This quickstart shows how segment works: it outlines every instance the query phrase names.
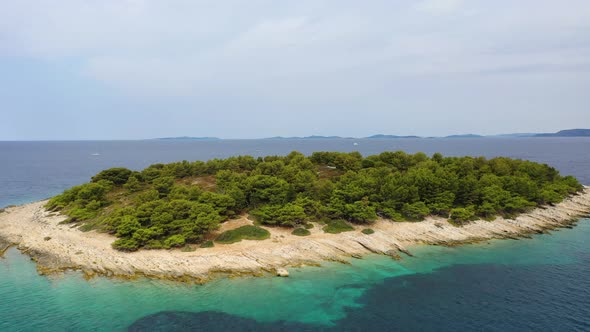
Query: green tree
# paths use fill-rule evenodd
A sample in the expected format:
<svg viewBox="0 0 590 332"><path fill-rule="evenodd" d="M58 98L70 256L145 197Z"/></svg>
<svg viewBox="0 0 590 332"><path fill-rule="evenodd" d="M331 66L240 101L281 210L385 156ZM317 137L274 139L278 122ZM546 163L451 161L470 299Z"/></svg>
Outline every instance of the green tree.
<svg viewBox="0 0 590 332"><path fill-rule="evenodd" d="M376 211L375 207L370 205L368 199L362 199L364 200L354 202L354 203L345 205L345 212L342 217L352 222L361 223L367 223L373 221L377 219Z"/></svg>
<svg viewBox="0 0 590 332"><path fill-rule="evenodd" d="M117 231L116 235L119 237L126 237L130 236L134 233L139 229L141 228L141 224L138 221L136 217L132 216L123 216L118 226L117 227Z"/></svg>
<svg viewBox="0 0 590 332"><path fill-rule="evenodd" d="M431 212L424 202L421 201L409 204L405 203L402 209L402 213L404 217L410 220L422 220Z"/></svg>
<svg viewBox="0 0 590 332"><path fill-rule="evenodd" d="M110 181L116 185L122 185L126 183L133 172L128 169L119 167L117 168L111 168L100 172L96 175L92 177L92 182L98 182L102 180Z"/></svg>
<svg viewBox="0 0 590 332"><path fill-rule="evenodd" d="M165 240L163 245L167 248L176 247L180 247L184 245L186 241L183 235L175 234L177 235L172 235Z"/></svg>
<svg viewBox="0 0 590 332"><path fill-rule="evenodd" d="M164 176L166 177L162 177L154 179L152 183L153 183L154 188L158 191L160 197L165 197L170 191L171 190L174 183L174 178L171 176Z"/></svg>
<svg viewBox="0 0 590 332"><path fill-rule="evenodd" d="M263 175L256 175L248 178L248 200L250 206L257 206L265 203L274 204L281 204L285 203L289 194L290 188L289 184L284 180L273 176Z"/></svg>
<svg viewBox="0 0 590 332"><path fill-rule="evenodd" d="M131 192L136 192L140 190L141 188L141 183L138 178L137 176L130 176L126 183L124 185L125 189L126 189Z"/></svg>
<svg viewBox="0 0 590 332"><path fill-rule="evenodd" d="M451 210L451 212L450 219L455 223L462 224L467 222L471 220L474 216L474 212L472 208L455 208Z"/></svg>
<svg viewBox="0 0 590 332"><path fill-rule="evenodd" d="M135 251L139 249L139 245L134 239L126 238L121 238L117 240L112 244L112 248L122 251Z"/></svg>

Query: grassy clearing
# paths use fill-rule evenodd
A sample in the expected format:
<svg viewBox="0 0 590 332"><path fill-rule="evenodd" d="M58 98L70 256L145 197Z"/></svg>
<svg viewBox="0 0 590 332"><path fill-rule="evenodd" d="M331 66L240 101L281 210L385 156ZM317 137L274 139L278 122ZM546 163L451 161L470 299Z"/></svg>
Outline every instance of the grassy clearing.
<svg viewBox="0 0 590 332"><path fill-rule="evenodd" d="M309 236L311 234L310 231L304 228L295 228L291 234L298 236Z"/></svg>
<svg viewBox="0 0 590 332"><path fill-rule="evenodd" d="M364 234L369 235L374 233L374 230L370 228L366 228L361 231Z"/></svg>
<svg viewBox="0 0 590 332"><path fill-rule="evenodd" d="M270 237L270 233L266 230L260 227L251 225L248 225L224 232L218 236L215 240L215 242L227 244L238 242L244 239L249 240L262 240L266 239Z"/></svg>
<svg viewBox="0 0 590 332"><path fill-rule="evenodd" d="M349 223L343 220L335 220L328 222L326 226L324 228L323 226L323 231L327 233L336 234L348 231L352 231L355 229Z"/></svg>

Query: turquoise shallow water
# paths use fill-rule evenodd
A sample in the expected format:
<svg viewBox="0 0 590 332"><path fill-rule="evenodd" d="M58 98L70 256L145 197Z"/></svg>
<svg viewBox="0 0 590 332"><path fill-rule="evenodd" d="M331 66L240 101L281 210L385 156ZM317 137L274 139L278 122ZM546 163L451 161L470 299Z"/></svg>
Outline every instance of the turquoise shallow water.
<svg viewBox="0 0 590 332"><path fill-rule="evenodd" d="M224 279L200 286L147 280L125 281L97 278L87 281L75 272L47 278L37 274L34 263L15 249L9 250L0 262L0 331L102 330L107 331L124 330L141 318L162 312L220 312L232 317L249 318L272 327L274 322L297 322L311 328L337 328L340 321L355 312L363 312L368 301L366 293L393 283L403 291L406 276L415 275L436 277L438 271L455 267L474 266L496 266L516 268L539 267L546 269L570 268L589 263L584 260L590 257L590 220L581 220L577 228L560 230L551 235L542 235L526 240L499 240L478 244L452 248L428 246L418 246L411 249L416 257L405 257L401 262L380 256L371 256L361 260L352 260L350 265L327 263L322 267L309 267L293 269L290 278L252 278ZM563 285L563 287L576 287L576 285ZM588 289L581 296L588 296ZM468 287L476 286L472 282Z"/></svg>

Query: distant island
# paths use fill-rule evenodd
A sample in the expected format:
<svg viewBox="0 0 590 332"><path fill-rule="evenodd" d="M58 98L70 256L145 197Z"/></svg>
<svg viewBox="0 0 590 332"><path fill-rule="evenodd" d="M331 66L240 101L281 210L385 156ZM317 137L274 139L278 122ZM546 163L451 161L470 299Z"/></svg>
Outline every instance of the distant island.
<svg viewBox="0 0 590 332"><path fill-rule="evenodd" d="M556 133L544 133L533 135L536 137L590 137L590 129L572 129L568 130L563 130Z"/></svg>
<svg viewBox="0 0 590 332"><path fill-rule="evenodd" d="M36 260L42 274L76 268L91 276L95 274L122 276L142 275L168 279L205 281L217 274L258 274L266 272L288 275L285 267L361 256L369 252L383 254L399 259L400 252L409 254L407 246L419 243L452 245L494 238L516 238L548 229L567 226L590 211L590 191L571 176L561 176L553 167L528 161L502 158L428 156L422 153L412 154L397 151L364 157L358 153L317 152L308 157L296 151L286 156L251 157L243 156L202 161L155 164L139 172L123 168L106 169L93 176L91 182L74 187L46 201L0 210L0 255L8 246L17 245Z"/></svg>
<svg viewBox="0 0 590 332"><path fill-rule="evenodd" d="M515 133L492 135L466 134L461 134L451 135L439 137L432 136L428 137L414 136L409 136L387 135L382 134L374 135L367 137L363 137L369 139L393 139L416 138L451 138L455 139L470 138L482 138L486 137L490 138L499 137L497 138L506 137L590 137L590 129L571 129L567 130L562 130L555 133Z"/></svg>
<svg viewBox="0 0 590 332"><path fill-rule="evenodd" d="M313 136L297 137L286 137L278 136L267 138L264 139L276 140L295 139L320 140L331 139L352 139L352 137L331 136L330 136L311 135Z"/></svg>
<svg viewBox="0 0 590 332"><path fill-rule="evenodd" d="M202 140L206 141L213 140L220 140L220 138L214 137L195 137L185 136L182 136L178 137L170 137L156 138L156 140Z"/></svg>
<svg viewBox="0 0 590 332"><path fill-rule="evenodd" d="M474 134L463 134L459 135L450 135L443 138L476 138L485 137L485 136Z"/></svg>
<svg viewBox="0 0 590 332"><path fill-rule="evenodd" d="M515 133L491 135L467 134L459 134L444 136L427 136L405 135L381 134L377 134L365 137L327 136L318 135L304 136L295 136L287 137L279 136L264 138L261 139L272 140L313 140L358 139L372 139L376 140L401 139L429 139L438 138L461 139L486 138L505 138L546 137L590 137L590 129L569 129L567 130L562 130L555 133ZM182 136L180 137L172 137L156 138L156 140L201 140L205 141L212 140L222 140L221 138L213 137L198 137Z"/></svg>
<svg viewBox="0 0 590 332"><path fill-rule="evenodd" d="M368 139L392 139L411 138L421 138L418 136L402 136L394 135L376 134L378 135L373 135L365 138Z"/></svg>

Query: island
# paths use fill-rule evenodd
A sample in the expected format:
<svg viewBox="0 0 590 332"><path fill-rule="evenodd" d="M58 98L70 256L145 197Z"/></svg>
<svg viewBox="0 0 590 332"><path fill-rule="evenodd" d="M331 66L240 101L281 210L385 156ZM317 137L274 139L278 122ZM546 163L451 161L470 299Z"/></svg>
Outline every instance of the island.
<svg viewBox="0 0 590 332"><path fill-rule="evenodd" d="M177 140L184 141L206 141L221 140L220 138L214 137L199 137L185 136L182 136L178 137L167 137L157 138L154 140L173 141L179 141Z"/></svg>
<svg viewBox="0 0 590 332"><path fill-rule="evenodd" d="M363 157L360 153L316 152L308 156L295 152L282 156L253 157L242 156L204 161L184 161L166 164L154 164L139 172L119 167L100 171L87 183L71 188L48 200L4 209L0 213L0 254L13 245L37 261L39 273L52 273L71 269L83 271L86 276L102 275L131 278L140 276L187 281L204 282L220 275L260 275L269 273L286 276L288 267L320 264L324 261L345 261L371 253L384 254L400 260L402 254L411 255L411 246L420 244L455 245L491 239L508 238L515 239L561 227L569 227L590 211L590 189L582 185L572 176L563 176L555 169L545 164L501 157L490 159L482 157L445 157L438 153L428 156L423 153L409 154L399 151Z"/></svg>
<svg viewBox="0 0 590 332"><path fill-rule="evenodd" d="M562 130L555 133L546 133L536 134L535 137L590 137L590 129L571 129L567 130Z"/></svg>

